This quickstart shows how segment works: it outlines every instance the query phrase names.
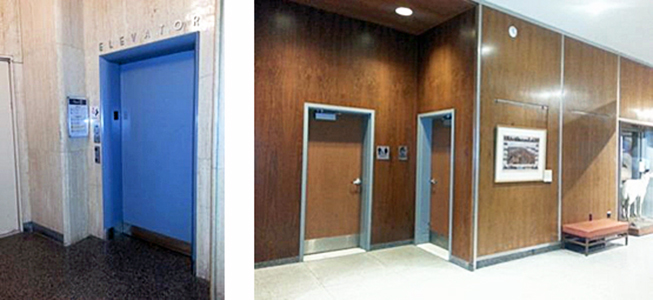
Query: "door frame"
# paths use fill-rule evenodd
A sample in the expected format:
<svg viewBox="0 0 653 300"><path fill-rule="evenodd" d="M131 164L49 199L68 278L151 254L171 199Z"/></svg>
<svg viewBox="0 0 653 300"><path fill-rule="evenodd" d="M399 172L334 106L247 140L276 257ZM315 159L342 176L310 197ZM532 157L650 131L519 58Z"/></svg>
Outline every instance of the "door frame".
<svg viewBox="0 0 653 300"><path fill-rule="evenodd" d="M451 141L450 160L449 205L448 247L447 251L450 259L452 250L452 235L454 195L455 153L455 127L456 122L455 109L450 109L442 110L418 114L417 119L417 147L416 190L416 206L415 221L414 244L420 244L430 242L430 225L425 230L424 225L430 223L430 183L428 183L431 173L431 152L432 148L431 139L427 134L433 131L427 129L425 125L425 121L451 114ZM426 188L423 182L427 183Z"/></svg>
<svg viewBox="0 0 653 300"><path fill-rule="evenodd" d="M9 79L9 99L11 107L11 119L13 137L14 163L14 178L16 185L16 193L15 198L18 216L17 217L17 232L11 232L0 236L0 238L23 232L22 199L22 193L20 176L21 172L20 163L19 135L17 122L18 118L17 112L16 85L14 61L13 56L0 55L0 62L7 62L9 71L8 77Z"/></svg>
<svg viewBox="0 0 653 300"><path fill-rule="evenodd" d="M112 89L103 85L106 79L122 76L118 73L112 73L102 66L102 61L114 67L127 63L188 51L194 51L193 119L192 184L191 249L192 273L197 276L197 265L196 261L198 253L197 240L203 237L197 229L198 216L200 209L198 199L198 175L200 171L198 165L198 133L199 81L200 37L199 32L192 32L170 37L149 43L137 45L113 52L106 53L99 56L100 64L99 70L100 76L99 84L100 94L100 100L98 104L100 111L101 143L93 146L101 146L101 160L100 164L102 171L101 179L102 183L101 201L102 205L102 216L106 215L107 203L115 200L108 191L116 186L109 183L110 178L114 175L107 170L108 165L114 160L106 141L113 138L111 134L112 112L111 105L115 99L104 94L104 89ZM122 233L127 229L123 221L111 226L107 225L108 221L104 218L102 224L106 239L110 236L109 231L112 229ZM119 179L122 180L122 174Z"/></svg>
<svg viewBox="0 0 653 300"><path fill-rule="evenodd" d="M302 163L301 198L300 223L299 254L299 261L303 261L304 257L304 253L306 214L306 201L307 185L309 128L310 112L314 110L322 109L342 113L359 115L366 118L366 129L364 133L363 150L363 160L361 192L361 210L359 244L360 248L369 251L371 247L371 228L373 192L374 166L374 152L375 111L371 109L357 108L342 106L338 106L306 102L304 105L303 126Z"/></svg>

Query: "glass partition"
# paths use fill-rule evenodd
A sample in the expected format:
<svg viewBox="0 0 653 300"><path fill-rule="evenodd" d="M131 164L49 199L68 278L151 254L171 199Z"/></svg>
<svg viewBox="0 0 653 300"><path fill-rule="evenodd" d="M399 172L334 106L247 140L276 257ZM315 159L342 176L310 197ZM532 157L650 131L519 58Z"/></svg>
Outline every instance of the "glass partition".
<svg viewBox="0 0 653 300"><path fill-rule="evenodd" d="M653 158L653 128L644 126L625 123L620 123L620 146L621 150L620 157L621 162L620 175L620 194L619 192L620 204L619 219L630 222L632 230L642 230L653 226L653 191L650 183L653 176L653 172L651 172L651 161Z"/></svg>

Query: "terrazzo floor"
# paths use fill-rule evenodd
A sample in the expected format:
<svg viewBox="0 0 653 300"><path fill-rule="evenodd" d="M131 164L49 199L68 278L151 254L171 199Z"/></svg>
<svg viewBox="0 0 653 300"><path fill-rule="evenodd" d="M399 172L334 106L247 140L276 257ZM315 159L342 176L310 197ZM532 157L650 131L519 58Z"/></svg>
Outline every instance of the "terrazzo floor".
<svg viewBox="0 0 653 300"><path fill-rule="evenodd" d="M24 233L0 239L0 300L17 299L209 299L209 283L193 277L190 258L144 242L124 236L118 236L110 242L95 238L88 238L68 248L35 233Z"/></svg>
<svg viewBox="0 0 653 300"><path fill-rule="evenodd" d="M514 299L653 299L653 236L639 238L631 236L628 247L620 246L588 256L567 250L559 250L487 267L471 272L450 263L416 246L405 246L340 257L259 269L255 271L256 300L280 299Z"/></svg>

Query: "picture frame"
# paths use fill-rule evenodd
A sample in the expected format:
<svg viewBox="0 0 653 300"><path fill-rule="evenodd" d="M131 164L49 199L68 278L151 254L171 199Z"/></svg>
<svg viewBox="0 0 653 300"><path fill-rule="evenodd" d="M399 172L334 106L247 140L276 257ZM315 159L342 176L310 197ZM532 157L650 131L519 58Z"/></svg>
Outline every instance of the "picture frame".
<svg viewBox="0 0 653 300"><path fill-rule="evenodd" d="M543 129L521 128L498 126L496 129L495 174L495 183L522 182L529 182L544 181L544 176L546 164L547 131Z"/></svg>

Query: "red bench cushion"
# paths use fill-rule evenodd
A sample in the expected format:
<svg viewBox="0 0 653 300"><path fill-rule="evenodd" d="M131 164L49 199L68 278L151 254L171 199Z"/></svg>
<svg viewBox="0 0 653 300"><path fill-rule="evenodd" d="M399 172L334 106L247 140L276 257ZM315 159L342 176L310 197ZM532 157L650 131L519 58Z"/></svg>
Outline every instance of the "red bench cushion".
<svg viewBox="0 0 653 300"><path fill-rule="evenodd" d="M629 227L628 222L621 222L608 219L597 220L563 225L563 233L570 234L579 237L591 239L627 232Z"/></svg>

